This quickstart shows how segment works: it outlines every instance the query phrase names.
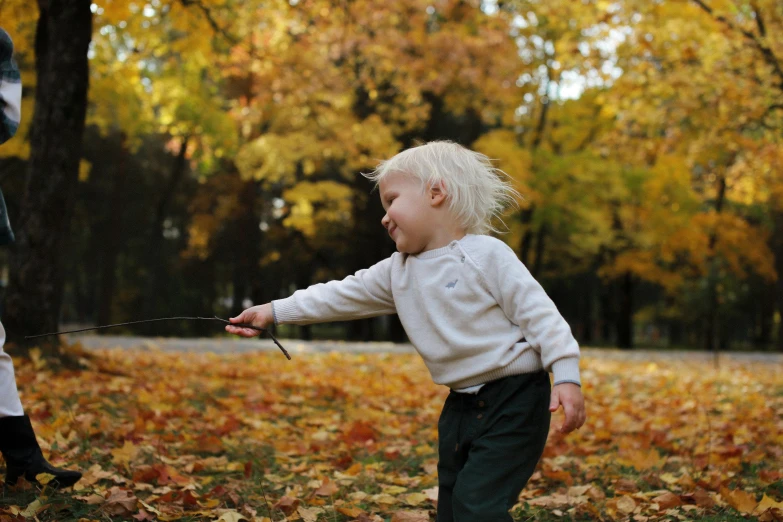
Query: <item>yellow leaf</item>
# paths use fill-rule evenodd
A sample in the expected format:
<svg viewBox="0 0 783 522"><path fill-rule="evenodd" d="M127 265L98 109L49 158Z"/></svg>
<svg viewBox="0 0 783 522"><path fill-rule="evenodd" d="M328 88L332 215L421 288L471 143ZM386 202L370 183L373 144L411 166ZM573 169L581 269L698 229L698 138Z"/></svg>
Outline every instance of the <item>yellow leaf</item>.
<svg viewBox="0 0 783 522"><path fill-rule="evenodd" d="M129 468L130 461L134 459L138 453L139 449L132 443L126 440L122 448L121 447L110 451L117 465L122 467Z"/></svg>
<svg viewBox="0 0 783 522"><path fill-rule="evenodd" d="M399 503L399 500L395 497L385 493L379 494L371 496L372 501L381 504L387 504L391 505Z"/></svg>
<svg viewBox="0 0 783 522"><path fill-rule="evenodd" d="M772 499L765 494L764 493L762 499L756 507L753 512L754 515L758 515L768 510L772 509L783 510L783 502L777 502Z"/></svg>
<svg viewBox="0 0 783 522"><path fill-rule="evenodd" d="M40 473L36 475L36 479L40 484L44 485L48 484L51 480L55 478L54 475L47 473Z"/></svg>
<svg viewBox="0 0 783 522"><path fill-rule="evenodd" d="M297 507L297 513L302 517L303 522L316 522L319 514L323 512L323 509L319 508L306 508L302 506Z"/></svg>
<svg viewBox="0 0 783 522"><path fill-rule="evenodd" d="M744 514L752 513L758 504L755 498L755 496L743 490L729 490L725 487L720 487L720 494L728 504L738 511Z"/></svg>
<svg viewBox="0 0 783 522"><path fill-rule="evenodd" d="M36 516L39 512L43 511L47 506L42 503L41 499L36 499L27 506L20 514L26 518L32 518Z"/></svg>
<svg viewBox="0 0 783 522"><path fill-rule="evenodd" d="M391 495L398 495L407 491L407 488L406 488L399 486L389 486L385 487L381 486L383 487L383 493Z"/></svg>
<svg viewBox="0 0 783 522"><path fill-rule="evenodd" d="M244 520L249 520L245 516L233 510L227 511L221 514L220 518L215 522L238 522Z"/></svg>
<svg viewBox="0 0 783 522"><path fill-rule="evenodd" d="M422 493L411 493L403 497L405 503L412 506L416 506L428 500L427 496Z"/></svg>

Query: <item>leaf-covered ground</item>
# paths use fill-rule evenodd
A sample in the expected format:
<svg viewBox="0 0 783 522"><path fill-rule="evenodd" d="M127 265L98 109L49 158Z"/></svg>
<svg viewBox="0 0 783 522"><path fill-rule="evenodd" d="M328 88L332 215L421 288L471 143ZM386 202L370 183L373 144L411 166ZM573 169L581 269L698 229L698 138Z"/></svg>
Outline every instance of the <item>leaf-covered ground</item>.
<svg viewBox="0 0 783 522"><path fill-rule="evenodd" d="M17 362L17 381L45 453L57 465L80 468L86 474L73 491L6 490L0 497L0 521L23 520L25 515L42 521L89 520L355 521L412 522L434 520L436 492L436 421L447 390L432 383L422 362L414 354L297 354L289 362L278 352L229 355L100 350L87 371L52 371L43 361ZM783 520L783 385L779 364L722 362L720 368L694 359L646 361L603 357L600 351L588 351L582 363L589 418L583 429L564 437L552 431L544 458L512 514L519 520ZM560 412L553 417L553 428L563 420Z"/></svg>

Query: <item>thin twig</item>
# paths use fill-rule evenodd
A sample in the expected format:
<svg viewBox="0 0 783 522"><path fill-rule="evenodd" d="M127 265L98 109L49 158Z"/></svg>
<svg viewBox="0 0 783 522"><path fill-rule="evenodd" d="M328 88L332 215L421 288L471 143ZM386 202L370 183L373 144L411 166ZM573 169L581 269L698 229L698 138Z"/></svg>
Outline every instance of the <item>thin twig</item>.
<svg viewBox="0 0 783 522"><path fill-rule="evenodd" d="M274 518L272 514L272 510L266 495L265 489L263 486L263 481L265 477L264 474L264 468L258 464L260 464L260 460L256 459L255 458L255 462L257 466L261 471L261 478L259 482L259 486L261 487L262 493L266 506L270 521L274 521Z"/></svg>
<svg viewBox="0 0 783 522"><path fill-rule="evenodd" d="M289 361L291 356L274 336L269 329L262 328L251 324L241 323L234 323L216 316L212 317L189 317L179 316L177 317L157 318L105 325L65 331L52 332L48 333L29 336L25 336L25 339L33 339L48 336L89 331L136 324L162 321L181 320L207 320L212 321L216 320L234 326L252 329L260 332L259 337L263 336L263 333L267 333L273 341L283 353Z"/></svg>

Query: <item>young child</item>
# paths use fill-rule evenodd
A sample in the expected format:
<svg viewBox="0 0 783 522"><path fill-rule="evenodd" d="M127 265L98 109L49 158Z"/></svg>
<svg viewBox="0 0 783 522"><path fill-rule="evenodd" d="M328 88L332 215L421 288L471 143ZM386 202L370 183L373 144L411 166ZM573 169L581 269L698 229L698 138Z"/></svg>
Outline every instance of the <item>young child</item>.
<svg viewBox="0 0 783 522"><path fill-rule="evenodd" d="M246 309L231 323L249 323L262 328L275 324L299 324L354 319L397 313L413 346L422 357L435 383L451 388L439 420L439 475L438 522L469 522L512 521L509 513L543 453L550 425L550 414L562 405L566 417L560 429L564 434L580 427L586 418L579 373L579 349L570 329L547 294L505 243L488 235L492 220L516 194L487 157L450 142L438 141L409 149L380 164L367 178L378 184L385 213L381 223L399 250L390 257L343 280L313 285L286 298ZM258 336L255 330L228 325L227 332L246 337ZM554 387L550 389L549 371L554 374Z"/></svg>

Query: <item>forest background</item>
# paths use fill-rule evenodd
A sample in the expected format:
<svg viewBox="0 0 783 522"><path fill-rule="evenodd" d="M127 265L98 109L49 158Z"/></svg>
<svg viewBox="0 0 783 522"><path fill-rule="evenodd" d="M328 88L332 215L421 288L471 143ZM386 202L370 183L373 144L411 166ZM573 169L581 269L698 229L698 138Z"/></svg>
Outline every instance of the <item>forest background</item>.
<svg viewBox="0 0 783 522"><path fill-rule="evenodd" d="M783 350L783 147L783 4L775 0L604 1L310 0L157 0L47 1L0 0L0 25L12 35L24 85L22 123L18 135L0 148L0 182L19 241L0 252L6 288L2 321L12 338L70 326L103 324L177 315L227 316L315 283L345 276L389 256L395 247L381 227L382 207L369 182L360 175L403 148L434 139L450 139L487 154L511 177L524 198L503 217L509 231L501 236L542 283L584 345ZM398 319L391 317L317 326L279 328L284 337L405 341ZM150 335L213 335L215 326L203 321L131 326L125 331Z"/></svg>

